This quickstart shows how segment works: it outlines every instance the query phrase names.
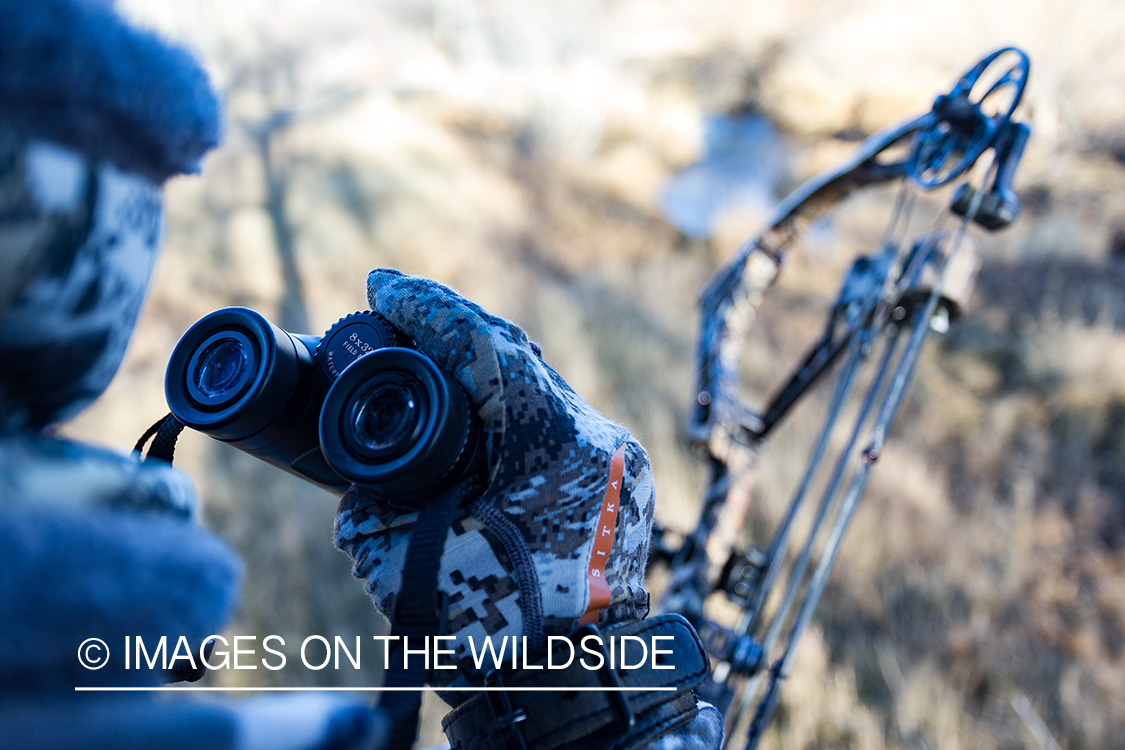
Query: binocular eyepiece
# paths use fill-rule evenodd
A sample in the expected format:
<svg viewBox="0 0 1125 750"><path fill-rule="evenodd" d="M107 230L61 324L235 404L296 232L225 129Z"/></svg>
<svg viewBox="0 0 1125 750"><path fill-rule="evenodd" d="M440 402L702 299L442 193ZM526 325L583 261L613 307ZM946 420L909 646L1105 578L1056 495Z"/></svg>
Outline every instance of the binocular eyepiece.
<svg viewBox="0 0 1125 750"><path fill-rule="evenodd" d="M480 472L484 466L481 433L460 384L411 346L408 338L375 312L360 312L344 317L320 337L288 333L251 309L232 307L215 311L196 322L180 339L170 359L165 382L167 400L173 414L186 425L322 487L339 492L354 484L368 487L390 503L415 508L440 491Z"/></svg>

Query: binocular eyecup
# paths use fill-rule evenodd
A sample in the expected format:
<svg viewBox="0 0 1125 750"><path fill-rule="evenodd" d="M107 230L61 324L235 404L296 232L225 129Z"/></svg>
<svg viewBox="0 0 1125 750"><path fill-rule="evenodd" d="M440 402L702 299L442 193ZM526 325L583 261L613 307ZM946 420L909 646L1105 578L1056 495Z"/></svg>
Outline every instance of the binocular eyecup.
<svg viewBox="0 0 1125 750"><path fill-rule="evenodd" d="M184 424L326 489L339 492L354 484L369 488L387 502L415 509L443 489L479 473L485 463L477 420L458 382L409 345L409 340L375 312L359 312L341 319L321 337L288 333L251 309L234 307L218 310L197 321L181 338L170 359L164 384L171 412Z"/></svg>

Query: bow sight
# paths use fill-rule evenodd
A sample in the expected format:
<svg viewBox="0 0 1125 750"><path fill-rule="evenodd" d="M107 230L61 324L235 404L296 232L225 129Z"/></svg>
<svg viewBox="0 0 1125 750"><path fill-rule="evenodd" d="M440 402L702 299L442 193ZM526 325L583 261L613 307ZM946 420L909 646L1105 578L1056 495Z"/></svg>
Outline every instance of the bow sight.
<svg viewBox="0 0 1125 750"><path fill-rule="evenodd" d="M1027 55L1015 48L1004 48L981 60L922 116L872 135L842 164L807 181L782 202L765 231L743 244L702 289L688 439L709 465L709 477L697 526L676 545L665 528L655 527L650 563L669 565L671 579L658 608L683 613L697 627L712 657L713 670L700 692L726 715L728 744L744 732L748 749L756 746L777 707L781 685L790 672L799 639L810 622L848 526L897 413L928 333L946 331L970 294L977 261L964 241L970 223L992 231L1011 225L1020 208L1011 183L1031 128L1012 119L1026 87L1029 65ZM857 258L846 275L821 336L789 379L760 410L741 400L739 371L745 336L792 243L814 218L858 189L898 179L902 186L879 251ZM759 450L774 428L817 381L831 377L835 378L826 415L802 479L766 549L735 550L714 575L707 549L735 474ZM964 176L990 151L994 154L976 188L966 180L953 193L949 212L961 219L913 240L903 238L913 205L913 190L931 191ZM792 556L794 520L833 453L834 457L808 536ZM741 609L736 625L729 627L704 617L704 601L720 592ZM850 428L840 422L861 379L857 374L870 358L875 367ZM830 439L840 426L845 437L842 450ZM770 597L775 586L786 582L780 597Z"/></svg>

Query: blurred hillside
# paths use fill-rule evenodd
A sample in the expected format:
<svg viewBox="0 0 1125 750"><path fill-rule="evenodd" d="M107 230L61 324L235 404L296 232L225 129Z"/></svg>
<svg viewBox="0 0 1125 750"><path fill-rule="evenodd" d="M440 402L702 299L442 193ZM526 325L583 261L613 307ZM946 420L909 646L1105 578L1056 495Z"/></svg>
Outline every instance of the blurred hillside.
<svg viewBox="0 0 1125 750"><path fill-rule="evenodd" d="M853 525L766 746L788 748L1052 748L1103 748L1119 745L1125 722L1125 51L1125 5L1114 0L993 2L689 0L318 2L118 0L127 13L198 50L228 99L226 145L207 159L203 175L169 184L167 244L142 321L121 372L106 396L68 429L71 434L126 449L163 412L163 368L178 337L197 317L226 304L251 305L291 330L317 332L364 304L367 270L385 265L436 278L524 327L578 392L639 436L653 457L661 518L683 528L693 520L704 476L680 442L689 394L695 291L791 187L842 157L867 133L922 111L967 68L994 47L1018 43L1033 59L1025 112L1035 131L1016 182L1025 212L1009 231L977 237L984 261L973 306L942 342L930 343L891 442ZM384 627L330 541L335 499L198 435L185 434L176 457L200 484L207 522L238 548L248 562L244 598L233 631L287 636L372 634ZM750 346L751 385L773 384L807 345L852 256L877 242L894 194L855 197L821 223L794 255ZM707 152L709 118L724 113L760 115L752 189L717 197L705 232L682 234L662 213L669 187ZM801 413L770 443L755 477L747 533L756 539L776 521L803 465L816 424ZM310 684L365 685L375 675L307 672ZM273 672L221 676L268 684Z"/></svg>

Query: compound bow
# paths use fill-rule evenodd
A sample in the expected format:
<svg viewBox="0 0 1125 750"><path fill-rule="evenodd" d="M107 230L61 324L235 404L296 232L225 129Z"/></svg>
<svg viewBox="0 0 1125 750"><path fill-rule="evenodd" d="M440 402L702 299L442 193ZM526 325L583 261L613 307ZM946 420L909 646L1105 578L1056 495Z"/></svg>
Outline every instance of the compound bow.
<svg viewBox="0 0 1125 750"><path fill-rule="evenodd" d="M810 179L782 202L765 231L743 244L702 289L688 440L708 464L709 477L697 526L676 545L663 527L654 528L651 562L669 564L672 573L659 609L683 613L697 627L712 657L712 673L701 694L727 715L728 743L752 705L756 707L746 733L746 747L755 748L774 713L784 679L790 674L797 644L810 622L875 461L879 457L930 330L944 332L968 299L978 262L963 241L972 222L992 231L1011 225L1020 208L1011 183L1031 128L1012 118L1026 87L1030 62L1021 49L1005 48L992 53L961 77L949 93L937 97L929 113L871 135L844 164ZM739 371L746 335L792 244L817 216L859 189L896 180L903 184L879 251L855 259L830 310L824 332L783 387L759 410L742 400ZM734 477L761 448L773 429L818 380L834 369L835 379L825 419L801 481L766 550L734 550L715 575L707 549ZM881 339L883 348L843 448L838 452L810 530L795 559L790 553L795 520L830 453L831 438L858 383L857 373ZM952 230L939 226L925 236L908 241L898 235L907 225L914 190L930 191L966 176L953 195L949 213L961 217ZM741 609L736 626L728 628L704 616L704 601L722 593ZM966 177L988 151L993 155L975 188ZM779 603L766 609L778 581L787 581Z"/></svg>

